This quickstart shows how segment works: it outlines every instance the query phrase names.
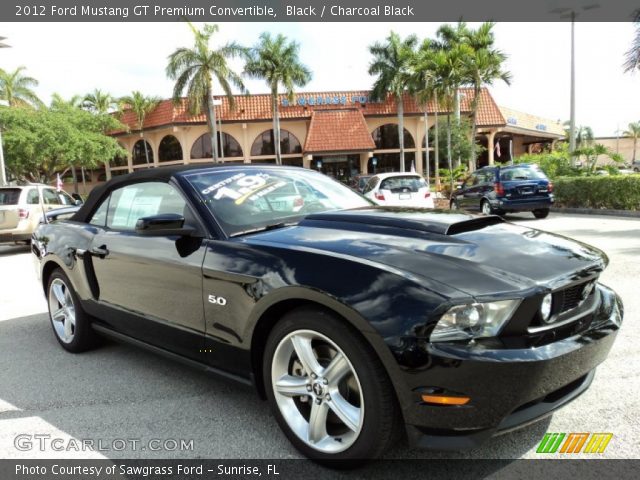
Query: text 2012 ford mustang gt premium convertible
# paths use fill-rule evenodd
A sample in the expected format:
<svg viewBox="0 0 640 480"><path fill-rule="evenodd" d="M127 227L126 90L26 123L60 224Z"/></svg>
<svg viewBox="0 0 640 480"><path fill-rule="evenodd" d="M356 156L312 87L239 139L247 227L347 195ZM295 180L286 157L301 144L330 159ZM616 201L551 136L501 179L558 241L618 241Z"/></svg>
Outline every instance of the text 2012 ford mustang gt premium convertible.
<svg viewBox="0 0 640 480"><path fill-rule="evenodd" d="M319 460L372 458L382 454L398 432L405 432L412 445L443 449L471 448L490 437L535 421L573 400L590 386L596 367L606 358L623 318L620 297L597 281L608 260L601 251L563 237L511 224L496 216L477 217L458 213L376 207L351 189L306 168L247 166L156 168L113 179L93 191L85 205L70 219L40 226L33 239L54 332L62 347L76 353L92 347L98 334L130 342L255 387L270 403L278 423L291 442L306 455Z"/></svg>

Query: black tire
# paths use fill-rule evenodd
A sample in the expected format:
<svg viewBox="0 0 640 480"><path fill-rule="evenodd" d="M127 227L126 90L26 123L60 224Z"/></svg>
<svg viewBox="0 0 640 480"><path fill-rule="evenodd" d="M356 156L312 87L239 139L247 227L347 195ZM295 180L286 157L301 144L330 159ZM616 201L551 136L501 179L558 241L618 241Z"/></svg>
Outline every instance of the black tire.
<svg viewBox="0 0 640 480"><path fill-rule="evenodd" d="M532 212L535 218L540 219L546 218L549 214L549 209L536 209L538 210L533 210Z"/></svg>
<svg viewBox="0 0 640 480"><path fill-rule="evenodd" d="M490 215L495 214L495 211L487 199L482 199L480 206L480 212L486 215Z"/></svg>
<svg viewBox="0 0 640 480"><path fill-rule="evenodd" d="M61 269L57 268L51 274L48 281L46 293L49 310L49 319L56 339L65 350L74 353L78 353L86 351L96 347L99 343L100 338L91 327L91 317L83 310L78 297L69 280L65 274ZM75 323L72 328L73 335L69 341L65 341L59 332L59 327L53 317L53 304L57 302L58 306L61 306L54 294L52 287L54 283L58 286L63 285L63 292L68 291L68 294L73 303Z"/></svg>
<svg viewBox="0 0 640 480"><path fill-rule="evenodd" d="M287 313L275 326L269 336L264 353L263 374L267 397L278 424L293 445L308 458L338 468L346 468L358 465L361 461L380 457L399 437L401 418L393 387L380 360L373 351L346 322L329 313L318 309L303 307ZM302 440L292 429L283 415L277 402L272 379L272 365L280 344L294 333L299 331L319 333L335 343L346 357L356 375L349 380L356 378L361 388L363 407L359 433L345 451L327 453L312 447L309 440ZM308 396L310 409L313 405L314 389ZM350 379L349 374L343 379Z"/></svg>

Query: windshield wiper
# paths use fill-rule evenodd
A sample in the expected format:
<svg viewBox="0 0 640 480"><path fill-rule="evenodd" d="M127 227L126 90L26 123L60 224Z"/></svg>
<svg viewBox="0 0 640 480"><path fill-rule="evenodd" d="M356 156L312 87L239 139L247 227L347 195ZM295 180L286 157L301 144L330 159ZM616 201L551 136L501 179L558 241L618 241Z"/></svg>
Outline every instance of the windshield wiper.
<svg viewBox="0 0 640 480"><path fill-rule="evenodd" d="M260 232L278 229L294 225L295 225L299 222L277 222L279 223L270 224L263 226L242 231L231 234L230 237L235 237L245 235L247 234Z"/></svg>

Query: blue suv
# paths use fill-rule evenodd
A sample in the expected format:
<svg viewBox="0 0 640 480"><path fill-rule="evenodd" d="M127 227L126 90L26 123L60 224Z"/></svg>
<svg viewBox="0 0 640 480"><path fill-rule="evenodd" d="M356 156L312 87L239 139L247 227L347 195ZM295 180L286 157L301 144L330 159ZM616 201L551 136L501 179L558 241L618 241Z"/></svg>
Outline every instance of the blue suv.
<svg viewBox="0 0 640 480"><path fill-rule="evenodd" d="M479 169L472 173L453 193L450 203L450 209L456 209L479 210L486 215L493 214L500 214L508 212L531 211L536 218L546 218L554 202L553 185L540 168L534 164L519 164L507 166L490 166Z"/></svg>

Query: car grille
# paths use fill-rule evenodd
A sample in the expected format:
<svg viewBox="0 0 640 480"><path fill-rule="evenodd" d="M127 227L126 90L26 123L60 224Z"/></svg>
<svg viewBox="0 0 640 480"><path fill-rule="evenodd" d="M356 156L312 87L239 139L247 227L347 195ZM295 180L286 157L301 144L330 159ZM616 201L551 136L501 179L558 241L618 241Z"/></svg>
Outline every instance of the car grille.
<svg viewBox="0 0 640 480"><path fill-rule="evenodd" d="M553 314L555 315L564 313L579 306L583 299L582 296L585 289L591 282L587 282L569 287L558 291L553 294Z"/></svg>

